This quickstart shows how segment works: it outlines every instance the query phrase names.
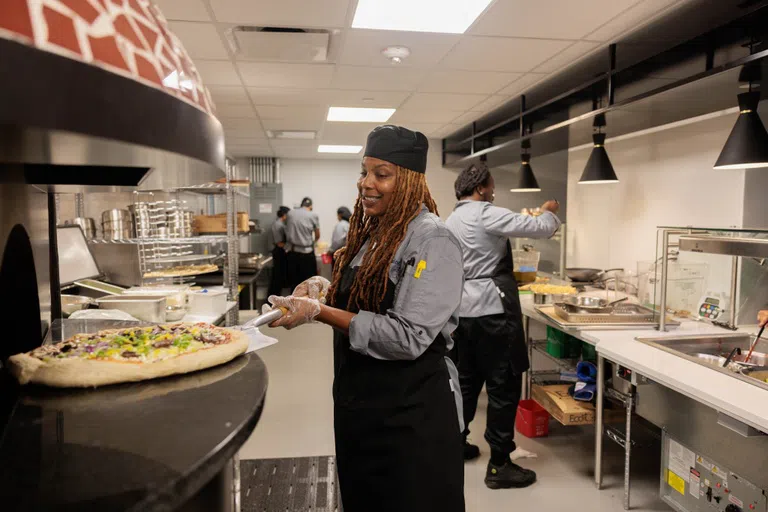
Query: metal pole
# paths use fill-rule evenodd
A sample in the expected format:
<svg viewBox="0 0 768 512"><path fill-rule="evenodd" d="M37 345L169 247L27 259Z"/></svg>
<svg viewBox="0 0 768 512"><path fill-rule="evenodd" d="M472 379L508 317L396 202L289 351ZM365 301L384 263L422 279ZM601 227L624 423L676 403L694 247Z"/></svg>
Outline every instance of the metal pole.
<svg viewBox="0 0 768 512"><path fill-rule="evenodd" d="M605 376L604 373L605 360L602 356L598 354L597 361L597 380L596 384L597 390L596 415L595 428L595 460L594 464L595 476L595 484L597 489L600 490L602 486L602 456L603 444L602 440L603 434L603 421L604 385Z"/></svg>
<svg viewBox="0 0 768 512"><path fill-rule="evenodd" d="M84 197L82 193L76 193L74 198L75 200L75 217L85 217Z"/></svg>
<svg viewBox="0 0 768 512"><path fill-rule="evenodd" d="M232 459L233 471L233 475L232 490L233 494L232 498L233 504L233 512L241 512L241 485L240 462L239 453L235 453Z"/></svg>
<svg viewBox="0 0 768 512"><path fill-rule="evenodd" d="M532 395L533 375L533 347L530 334L530 319L527 315L523 315L523 326L526 346L527 346L529 362L529 368L526 373L525 386L523 397L526 399L530 399Z"/></svg>
<svg viewBox="0 0 768 512"><path fill-rule="evenodd" d="M626 400L626 420L625 443L624 479L624 510L630 510L630 469L631 447L631 426L632 412L634 404L634 390L630 389L629 393Z"/></svg>
<svg viewBox="0 0 768 512"><path fill-rule="evenodd" d="M567 274L566 267L567 238L566 236L567 230L566 225L564 222L561 226L561 231L560 238L561 236L560 265L560 275L561 279L566 279Z"/></svg>
<svg viewBox="0 0 768 512"><path fill-rule="evenodd" d="M740 256L732 256L732 268L730 294L731 294L730 301L729 323L731 327L736 327L737 295Z"/></svg>
<svg viewBox="0 0 768 512"><path fill-rule="evenodd" d="M226 201L227 223L227 250L228 266L227 281L225 284L229 291L229 300L238 302L238 274L239 252L239 242L236 221L236 214L234 189L231 182L235 169L231 163L226 162ZM237 325L239 316L239 305L226 312L226 325L229 326Z"/></svg>
<svg viewBox="0 0 768 512"><path fill-rule="evenodd" d="M660 309L659 331L666 331L666 316L667 294L668 264L669 239L670 233L668 230L664 230L662 236L663 237L662 242L663 246L662 253L662 265Z"/></svg>

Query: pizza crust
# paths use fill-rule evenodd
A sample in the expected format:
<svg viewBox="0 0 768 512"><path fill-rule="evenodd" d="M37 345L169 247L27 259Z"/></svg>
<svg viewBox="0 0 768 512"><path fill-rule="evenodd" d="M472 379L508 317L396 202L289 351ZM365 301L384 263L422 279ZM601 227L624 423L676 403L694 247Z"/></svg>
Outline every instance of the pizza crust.
<svg viewBox="0 0 768 512"><path fill-rule="evenodd" d="M225 363L244 353L248 349L249 341L246 335L240 331L228 330L232 341L219 345L151 363L107 361L82 359L67 359L44 361L24 353L12 356L7 360L11 372L21 384L34 383L55 387L92 387L118 383L142 381L171 375L187 373L211 367Z"/></svg>

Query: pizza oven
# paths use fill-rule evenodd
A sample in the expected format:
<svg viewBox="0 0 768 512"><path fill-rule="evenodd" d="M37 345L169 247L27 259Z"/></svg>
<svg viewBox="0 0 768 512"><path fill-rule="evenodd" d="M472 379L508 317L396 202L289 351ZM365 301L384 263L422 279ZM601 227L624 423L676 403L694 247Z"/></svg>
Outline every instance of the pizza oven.
<svg viewBox="0 0 768 512"><path fill-rule="evenodd" d="M223 129L214 114L214 107L194 65L156 6L147 0L136 0L130 9L110 9L105 3L74 3L64 12L32 0L0 1L0 75L14 80L0 80L0 289L3 295L0 363L10 355L40 346L51 323L61 316L56 240L55 194L111 190L133 190L138 186L166 188L182 183L208 181L220 176L225 167ZM0 438L9 407L13 406L15 385L4 371L0 371ZM129 38L124 31L126 15L134 19L129 26L143 26L154 37Z"/></svg>

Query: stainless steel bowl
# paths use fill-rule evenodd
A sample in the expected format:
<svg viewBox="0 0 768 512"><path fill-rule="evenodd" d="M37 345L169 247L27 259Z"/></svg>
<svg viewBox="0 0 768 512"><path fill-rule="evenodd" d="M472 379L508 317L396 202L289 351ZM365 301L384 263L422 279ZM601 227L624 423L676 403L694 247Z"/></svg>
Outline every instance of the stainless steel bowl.
<svg viewBox="0 0 768 512"><path fill-rule="evenodd" d="M95 302L91 297L75 295L61 294L61 301L62 313L67 317L76 311L86 309L91 304Z"/></svg>
<svg viewBox="0 0 768 512"><path fill-rule="evenodd" d="M129 239L133 238L133 230L126 229L122 230L115 230L105 229L103 232L103 239L108 240L122 240Z"/></svg>
<svg viewBox="0 0 768 512"><path fill-rule="evenodd" d="M72 224L80 226L85 235L86 239L91 239L95 238L96 234L96 226L95 222L93 218L82 217L73 218L72 221L65 221L66 225Z"/></svg>

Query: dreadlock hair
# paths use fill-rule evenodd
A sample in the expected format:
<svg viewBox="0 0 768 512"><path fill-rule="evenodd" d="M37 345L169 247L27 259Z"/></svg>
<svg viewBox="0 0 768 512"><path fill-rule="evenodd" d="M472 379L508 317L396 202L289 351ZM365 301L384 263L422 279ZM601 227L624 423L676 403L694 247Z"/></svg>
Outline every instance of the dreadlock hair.
<svg viewBox="0 0 768 512"><path fill-rule="evenodd" d="M371 240L353 284L346 310L361 310L376 311L379 304L384 300L389 276L389 269L399 246L405 237L409 223L419 214L423 203L431 213L438 214L437 207L428 188L425 175L398 166L396 189L386 212L381 217L369 217L364 215L361 194L357 198L351 219L346 246L337 252L332 284L329 290L329 304L335 305L343 268L348 266L361 249L366 240Z"/></svg>
<svg viewBox="0 0 768 512"><path fill-rule="evenodd" d="M454 187L457 201L464 197L471 196L476 188L480 186L486 186L491 176L489 168L483 163L471 165L460 173L455 182Z"/></svg>

